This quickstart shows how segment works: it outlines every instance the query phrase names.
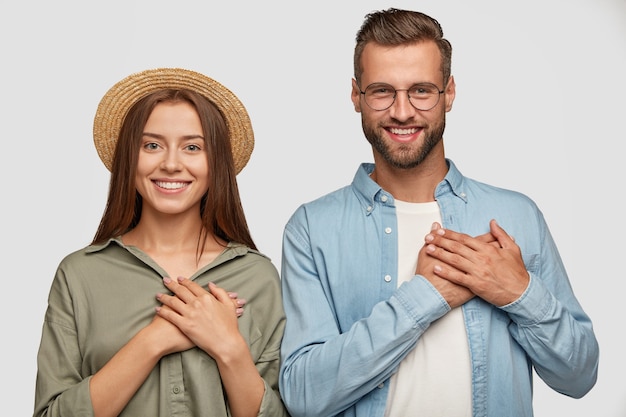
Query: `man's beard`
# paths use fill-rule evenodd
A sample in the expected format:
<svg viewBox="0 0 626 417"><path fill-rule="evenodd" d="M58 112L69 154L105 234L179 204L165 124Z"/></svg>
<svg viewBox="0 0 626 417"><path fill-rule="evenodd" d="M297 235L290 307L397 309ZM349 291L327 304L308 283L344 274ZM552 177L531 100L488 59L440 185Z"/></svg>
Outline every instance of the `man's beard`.
<svg viewBox="0 0 626 417"><path fill-rule="evenodd" d="M401 144L392 151L391 146L386 142L382 134L379 135L376 129L367 123L364 117L362 117L362 126L364 134L369 143L373 146L374 150L380 154L387 163L394 167L402 169L409 169L417 166L424 161L435 146L441 141L445 128L445 114L438 123L423 130L424 138L421 146L415 148L415 141L408 144ZM379 129L384 130L381 126Z"/></svg>

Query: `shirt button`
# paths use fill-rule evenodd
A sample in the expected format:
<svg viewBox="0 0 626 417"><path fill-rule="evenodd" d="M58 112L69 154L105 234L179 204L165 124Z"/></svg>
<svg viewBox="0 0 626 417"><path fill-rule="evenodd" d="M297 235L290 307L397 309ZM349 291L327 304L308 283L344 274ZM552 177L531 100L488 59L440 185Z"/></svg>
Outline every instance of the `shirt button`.
<svg viewBox="0 0 626 417"><path fill-rule="evenodd" d="M366 210L368 211L366 212L371 212L373 210L372 206L368 206Z"/></svg>
<svg viewBox="0 0 626 417"><path fill-rule="evenodd" d="M381 197L381 201L383 202L387 202L388 198L386 195L382 195Z"/></svg>
<svg viewBox="0 0 626 417"><path fill-rule="evenodd" d="M384 387L384 383L380 383L378 386L379 389L382 389Z"/></svg>
<svg viewBox="0 0 626 417"><path fill-rule="evenodd" d="M393 230L389 227L387 227L386 226L385 231L386 234L390 234L392 231Z"/></svg>
<svg viewBox="0 0 626 417"><path fill-rule="evenodd" d="M173 388L173 393L175 394L179 394L180 392L180 387L177 386Z"/></svg>
<svg viewBox="0 0 626 417"><path fill-rule="evenodd" d="M384 279L386 283L387 282L390 282L392 278L391 277L390 275L385 275Z"/></svg>

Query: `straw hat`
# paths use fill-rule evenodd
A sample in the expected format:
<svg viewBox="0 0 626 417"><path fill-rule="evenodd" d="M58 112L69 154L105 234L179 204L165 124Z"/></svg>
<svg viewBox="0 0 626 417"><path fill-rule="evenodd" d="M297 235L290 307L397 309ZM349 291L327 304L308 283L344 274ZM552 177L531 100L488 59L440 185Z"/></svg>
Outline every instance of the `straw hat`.
<svg viewBox="0 0 626 417"><path fill-rule="evenodd" d="M254 146L254 137L249 115L240 100L228 89L216 81L202 74L189 70L177 68L159 68L144 71L130 75L117 83L104 95L98 106L94 120L93 133L95 146L99 156L106 167L110 172L117 140L123 121L129 109L139 100L148 94L164 88L178 88L192 90L202 95L217 106L224 116L228 127L236 173L240 172L248 162Z"/></svg>

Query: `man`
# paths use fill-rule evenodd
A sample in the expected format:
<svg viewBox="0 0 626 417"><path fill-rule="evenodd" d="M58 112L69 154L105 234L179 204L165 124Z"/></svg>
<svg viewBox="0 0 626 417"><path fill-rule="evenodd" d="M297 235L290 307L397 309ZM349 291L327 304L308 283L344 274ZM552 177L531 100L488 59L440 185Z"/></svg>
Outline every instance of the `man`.
<svg viewBox="0 0 626 417"><path fill-rule="evenodd" d="M540 210L525 195L483 184L463 176L444 152L445 113L451 110L455 95L455 82L451 72L451 48L437 21L419 12L390 9L369 14L358 33L354 59L355 72L351 97L356 111L361 113L363 131L373 150L374 164L362 163L350 185L298 208L284 229L282 282L287 324L282 344L280 390L291 416L470 416L517 417L532 416L532 369L555 391L579 399L593 387L597 378L598 346L591 322L576 299L556 247Z"/></svg>

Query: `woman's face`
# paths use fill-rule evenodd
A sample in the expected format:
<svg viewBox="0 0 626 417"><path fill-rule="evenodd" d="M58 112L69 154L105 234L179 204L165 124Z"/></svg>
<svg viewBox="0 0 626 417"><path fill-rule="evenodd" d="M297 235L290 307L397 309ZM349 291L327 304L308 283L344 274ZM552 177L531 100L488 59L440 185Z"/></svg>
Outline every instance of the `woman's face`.
<svg viewBox="0 0 626 417"><path fill-rule="evenodd" d="M179 214L195 210L198 214L202 197L207 192L209 184L209 172L207 152L200 119L194 107L186 101L159 103L151 113L144 128L138 161L136 176L136 187L143 200L144 215L147 209L164 214Z"/></svg>

